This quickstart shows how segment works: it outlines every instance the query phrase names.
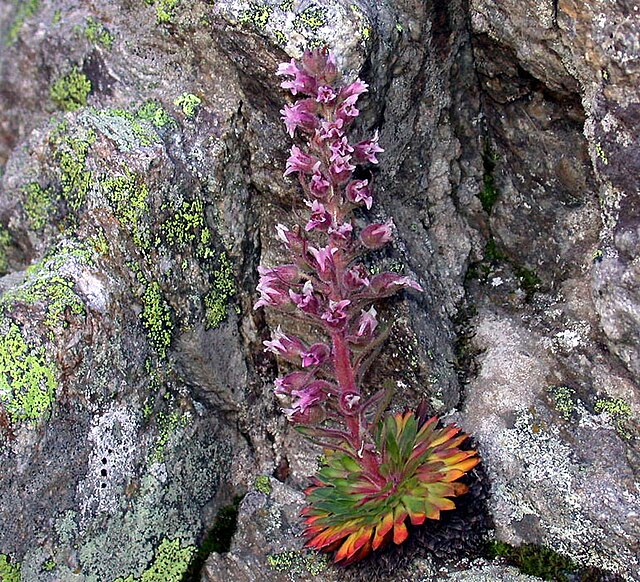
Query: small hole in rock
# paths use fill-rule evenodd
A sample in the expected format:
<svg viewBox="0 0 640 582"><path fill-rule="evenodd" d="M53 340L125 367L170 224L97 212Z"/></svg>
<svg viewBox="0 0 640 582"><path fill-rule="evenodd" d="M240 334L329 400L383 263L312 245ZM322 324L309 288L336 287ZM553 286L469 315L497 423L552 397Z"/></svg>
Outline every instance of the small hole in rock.
<svg viewBox="0 0 640 582"><path fill-rule="evenodd" d="M106 469L102 469L101 471L101 475L105 477L107 476L107 471Z"/></svg>

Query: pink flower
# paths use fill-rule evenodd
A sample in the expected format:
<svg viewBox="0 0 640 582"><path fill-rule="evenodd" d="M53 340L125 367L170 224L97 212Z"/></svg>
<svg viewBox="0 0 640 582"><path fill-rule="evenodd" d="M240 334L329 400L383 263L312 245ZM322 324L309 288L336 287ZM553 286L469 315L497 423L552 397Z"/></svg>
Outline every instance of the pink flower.
<svg viewBox="0 0 640 582"><path fill-rule="evenodd" d="M369 182L366 180L353 180L348 183L345 192L348 200L353 203L358 204L364 204L367 209L371 209L373 200L371 194L370 188L368 186Z"/></svg>
<svg viewBox="0 0 640 582"><path fill-rule="evenodd" d="M329 103L335 100L337 96L337 94L334 89L330 86L323 85L318 88L316 101L322 103Z"/></svg>
<svg viewBox="0 0 640 582"><path fill-rule="evenodd" d="M418 291L423 291L422 287L419 284L409 277L390 272L385 272L372 278L370 286L371 289L377 298L386 297L392 295L400 289L405 288L412 288Z"/></svg>
<svg viewBox="0 0 640 582"><path fill-rule="evenodd" d="M284 173L284 177L295 172L312 173L318 169L321 163L314 157L303 152L300 148L295 145L291 146L291 154L286 163L286 169Z"/></svg>
<svg viewBox="0 0 640 582"><path fill-rule="evenodd" d="M324 385L329 383L318 380L301 389L292 391L290 396L294 397L291 403L291 408L282 410L290 420L301 421L308 409L325 400L327 396Z"/></svg>
<svg viewBox="0 0 640 582"><path fill-rule="evenodd" d="M365 247L372 250L376 250L382 247L393 239L393 230L392 232L393 223L391 220L386 223L375 223L369 225L363 229L360 235L360 240Z"/></svg>
<svg viewBox="0 0 640 582"><path fill-rule="evenodd" d="M355 104L360 94L368 91L368 85L359 79L350 84L342 88L339 94L340 99L345 102L350 103L351 105Z"/></svg>
<svg viewBox="0 0 640 582"><path fill-rule="evenodd" d="M275 390L274 391L276 395L290 395L293 390L298 390L308 383L310 378L312 378L311 374L307 372L297 371L298 372L293 372L281 377L276 378L274 382L275 386Z"/></svg>
<svg viewBox="0 0 640 582"><path fill-rule="evenodd" d="M289 296L292 302L300 309L304 312L307 313L317 314L319 307L319 300L314 294L314 289L312 284L310 281L306 281L302 289L302 293L299 294L294 292L293 290L289 290Z"/></svg>
<svg viewBox="0 0 640 582"><path fill-rule="evenodd" d="M289 302L289 298L288 291L289 285L295 282L299 279L299 273L298 268L294 265L284 265L270 269L262 267L257 267L261 276L257 289L260 292L261 296L254 306L254 309L264 306L270 306L277 307L285 304Z"/></svg>
<svg viewBox="0 0 640 582"><path fill-rule="evenodd" d="M311 209L312 213L310 219L305 227L306 232L317 228L318 230L326 232L330 227L332 220L331 215L326 210L323 204L316 200L312 202L307 202L307 204Z"/></svg>
<svg viewBox="0 0 640 582"><path fill-rule="evenodd" d="M359 110L352 104L347 102L343 102L338 108L336 112L336 118L342 120L346 123L350 123L353 119L359 115Z"/></svg>
<svg viewBox="0 0 640 582"><path fill-rule="evenodd" d="M355 335L360 338L364 337L368 337L372 336L378 324L376 317L377 313L373 306L367 311L362 310L360 318L358 322L358 329Z"/></svg>
<svg viewBox="0 0 640 582"><path fill-rule="evenodd" d="M331 184L326 178L320 171L316 170L312 176L310 182L309 186L311 194L317 198L322 199L326 198L330 190Z"/></svg>
<svg viewBox="0 0 640 582"><path fill-rule="evenodd" d="M299 92L304 94L313 95L316 89L317 82L313 77L303 70L298 67L294 59L293 59L288 63L281 63L278 68L276 74L282 76L291 76L295 79L282 82L281 87L285 89L289 89L293 95L297 95Z"/></svg>
<svg viewBox="0 0 640 582"><path fill-rule="evenodd" d="M370 284L369 275L364 265L358 263L352 267L345 273L344 282L349 290L354 291L361 289L361 288Z"/></svg>
<svg viewBox="0 0 640 582"><path fill-rule="evenodd" d="M334 236L334 237L343 241L347 241L351 240L351 236L353 231L353 226L349 223L344 223L339 225L333 225L328 229L327 233Z"/></svg>
<svg viewBox="0 0 640 582"><path fill-rule="evenodd" d="M312 76L322 80L323 84L330 85L336 80L337 74L337 69L334 55L325 49L317 50L305 51L302 58L302 67Z"/></svg>
<svg viewBox="0 0 640 582"><path fill-rule="evenodd" d="M331 142L329 146L331 153L330 161L334 161L337 159L342 158L348 161L351 157L351 153L355 150L349 144L346 137L342 137L341 139L337 139Z"/></svg>
<svg viewBox="0 0 640 582"><path fill-rule="evenodd" d="M304 131L309 133L315 130L319 123L318 119L315 114L316 104L312 99L304 99L297 102L292 106L285 105L284 109L280 111L287 130L292 138L294 135L295 129L299 127Z"/></svg>
<svg viewBox="0 0 640 582"><path fill-rule="evenodd" d="M276 224L277 238L282 241L292 254L297 255L303 254L306 250L306 242L300 234L300 230L298 225L295 225L293 230L291 230L284 225Z"/></svg>
<svg viewBox="0 0 640 582"><path fill-rule="evenodd" d="M346 311L351 302L350 300L343 300L339 301L329 301L328 309L322 314L321 318L326 321L329 326L335 328L343 327L347 320L348 314Z"/></svg>
<svg viewBox="0 0 640 582"><path fill-rule="evenodd" d="M354 165L350 163L351 156L345 158L341 157L336 157L331 164L330 169L335 179L340 182L344 182L350 178L351 172L355 169Z"/></svg>
<svg viewBox="0 0 640 582"><path fill-rule="evenodd" d="M288 336L282 332L280 326L274 331L272 333L272 340L262 342L268 350L284 359L295 362L302 352L307 351L302 341L298 338L294 336Z"/></svg>
<svg viewBox="0 0 640 582"><path fill-rule="evenodd" d="M308 351L301 354L302 362L302 367L310 367L321 366L329 359L330 353L330 349L326 344L320 343L316 343L311 346Z"/></svg>
<svg viewBox="0 0 640 582"><path fill-rule="evenodd" d="M374 137L370 140L363 141L357 144L354 149L354 158L357 163L363 163L367 162L377 164L378 162L376 155L378 153L384 152L384 149L380 148L378 144L378 131L376 130Z"/></svg>
<svg viewBox="0 0 640 582"><path fill-rule="evenodd" d="M337 251L337 249L328 246L323 248L317 249L313 247L309 247L309 251L314 259L314 265L311 265L317 268L318 274L323 280L327 280L333 271L334 265L334 260L333 256Z"/></svg>
<svg viewBox="0 0 640 582"><path fill-rule="evenodd" d="M323 141L328 140L341 139L344 134L344 119L337 119L334 121L322 121L320 125L319 138Z"/></svg>

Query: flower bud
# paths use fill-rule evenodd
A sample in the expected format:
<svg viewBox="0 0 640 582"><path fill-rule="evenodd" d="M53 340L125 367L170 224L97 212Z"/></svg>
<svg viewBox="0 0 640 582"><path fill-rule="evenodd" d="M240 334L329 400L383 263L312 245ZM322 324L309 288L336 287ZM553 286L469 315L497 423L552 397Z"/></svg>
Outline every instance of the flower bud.
<svg viewBox="0 0 640 582"><path fill-rule="evenodd" d="M386 223L376 223L369 225L363 229L360 235L360 240L365 247L372 250L376 250L381 248L390 241L392 240L393 236L392 232L393 222L390 221Z"/></svg>

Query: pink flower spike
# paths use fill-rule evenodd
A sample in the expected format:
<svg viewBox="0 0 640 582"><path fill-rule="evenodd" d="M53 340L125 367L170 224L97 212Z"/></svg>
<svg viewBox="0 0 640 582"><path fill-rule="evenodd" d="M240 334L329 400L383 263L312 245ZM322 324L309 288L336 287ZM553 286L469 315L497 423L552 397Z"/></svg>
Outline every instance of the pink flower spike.
<svg viewBox="0 0 640 582"><path fill-rule="evenodd" d="M337 96L337 94L332 86L323 85L318 88L316 101L320 103L329 103L335 100Z"/></svg>
<svg viewBox="0 0 640 582"><path fill-rule="evenodd" d="M309 221L305 227L306 232L317 228L318 230L326 232L331 225L332 219L330 214L326 210L323 204L316 200L312 202L307 202L307 204L311 209L312 213Z"/></svg>
<svg viewBox="0 0 640 582"><path fill-rule="evenodd" d="M331 184L320 171L315 171L311 178L309 186L312 195L320 199L325 199L328 195L330 190Z"/></svg>
<svg viewBox="0 0 640 582"><path fill-rule="evenodd" d="M291 408L285 410L289 418L295 419L297 415L306 413L307 409L317 404L326 399L327 395L324 385L330 383L320 380L318 380L301 389L292 391L291 395L295 398L291 404Z"/></svg>
<svg viewBox="0 0 640 582"><path fill-rule="evenodd" d="M337 252L337 248L331 248L329 246L319 249L313 247L309 247L309 251L315 260L318 269L318 273L323 279L326 278L329 273L333 268L334 265L333 260L333 255Z"/></svg>
<svg viewBox="0 0 640 582"><path fill-rule="evenodd" d="M367 162L377 164L378 162L376 155L378 153L384 152L384 149L380 148L378 144L378 131L376 130L374 137L370 140L363 141L357 144L354 149L354 158L357 163L363 163Z"/></svg>
<svg viewBox="0 0 640 582"><path fill-rule="evenodd" d="M300 148L295 145L291 146L291 153L286 163L286 169L283 175L286 176L295 172L312 173L318 169L320 162L314 157L303 152Z"/></svg>
<svg viewBox="0 0 640 582"><path fill-rule="evenodd" d="M393 221L389 221L385 223L375 223L369 225L363 229L360 235L360 240L365 247L371 250L376 250L382 247L393 239Z"/></svg>
<svg viewBox="0 0 640 582"><path fill-rule="evenodd" d="M332 235L337 238L341 240L347 241L351 240L351 236L353 231L353 226L349 223L345 223L335 226L332 225L328 230L328 234Z"/></svg>
<svg viewBox="0 0 640 582"><path fill-rule="evenodd" d="M297 371L299 372L293 372L281 377L276 378L274 382L275 386L275 390L274 391L276 395L290 395L293 390L298 390L308 383L312 376L307 372Z"/></svg>
<svg viewBox="0 0 640 582"><path fill-rule="evenodd" d="M296 63L295 59L292 58L290 62L284 62L279 64L275 75L283 76L284 75L291 76L295 76L299 71L298 67Z"/></svg>
<svg viewBox="0 0 640 582"><path fill-rule="evenodd" d="M282 332L280 326L274 331L272 333L272 339L268 341L264 341L265 348L278 356L290 361L296 361L297 358L302 352L307 351L302 341L298 338L294 336L288 336Z"/></svg>
<svg viewBox="0 0 640 582"><path fill-rule="evenodd" d="M320 134L320 139L323 141L328 140L341 139L344 135L344 119L337 119L334 121L322 121L320 127L321 127Z"/></svg>
<svg viewBox="0 0 640 582"><path fill-rule="evenodd" d="M368 185L369 184L368 180L352 180L347 186L345 192L348 200L355 204L364 204L369 211L372 206L373 200L371 195L371 191Z"/></svg>
<svg viewBox="0 0 640 582"><path fill-rule="evenodd" d="M387 272L374 276L371 281L370 288L377 298L387 297L392 295L402 288L412 288L418 291L423 291L422 287L419 284L409 277L390 272Z"/></svg>
<svg viewBox="0 0 640 582"><path fill-rule="evenodd" d="M346 310L351 303L351 300L343 300L336 302L330 300L328 309L322 314L321 318L326 321L329 326L335 328L343 327L348 318L348 314Z"/></svg>
<svg viewBox="0 0 640 582"><path fill-rule="evenodd" d="M330 353L330 349L326 344L320 343L316 343L309 348L309 350L301 355L302 361L302 367L306 368L309 367L321 366L329 359Z"/></svg>
<svg viewBox="0 0 640 582"><path fill-rule="evenodd" d="M292 106L285 105L284 109L280 111L288 133L293 138L295 130L299 127L305 132L310 133L315 130L319 123L318 119L315 114L315 102L311 99L304 99L299 101Z"/></svg>
<svg viewBox="0 0 640 582"><path fill-rule="evenodd" d="M359 110L352 104L347 102L343 102L338 108L336 115L337 119L343 120L345 123L349 124L353 119L359 115Z"/></svg>
<svg viewBox="0 0 640 582"><path fill-rule="evenodd" d="M364 265L358 263L349 269L345 274L344 281L348 288L353 291L356 291L370 284L369 275Z"/></svg>
<svg viewBox="0 0 640 582"><path fill-rule="evenodd" d="M362 310L360 319L359 320L359 326L355 336L359 337L370 337L373 333L378 325L377 318L376 320L377 312L373 306L367 311Z"/></svg>
<svg viewBox="0 0 640 582"><path fill-rule="evenodd" d="M349 160L354 149L352 146L350 146L346 137L342 137L341 139L332 141L329 146L331 153L330 161L332 162L337 159L342 158L348 161Z"/></svg>
<svg viewBox="0 0 640 582"><path fill-rule="evenodd" d="M353 105L357 100L360 94L368 91L368 85L364 82L359 79L350 84L342 88L339 95L340 99Z"/></svg>

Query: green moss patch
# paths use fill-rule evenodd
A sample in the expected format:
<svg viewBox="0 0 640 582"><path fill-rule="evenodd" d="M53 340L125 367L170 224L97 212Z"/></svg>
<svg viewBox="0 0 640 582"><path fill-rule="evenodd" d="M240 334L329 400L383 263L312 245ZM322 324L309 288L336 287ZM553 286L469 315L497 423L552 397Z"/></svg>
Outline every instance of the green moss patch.
<svg viewBox="0 0 640 582"><path fill-rule="evenodd" d="M631 406L623 400L618 398L604 398L595 400L594 410L597 414L606 413L609 417L619 435L628 438L632 437L628 425L628 421L630 420L632 412Z"/></svg>
<svg viewBox="0 0 640 582"><path fill-rule="evenodd" d="M176 125L175 121L167 112L158 101L148 100L137 109L136 116L139 119L147 121L159 129Z"/></svg>
<svg viewBox="0 0 640 582"><path fill-rule="evenodd" d="M148 459L149 463L160 463L164 461L165 450L167 445L173 436L190 422L190 415L186 414L179 410L175 410L170 414L160 413L157 415L156 420L158 430L158 434Z"/></svg>
<svg viewBox="0 0 640 582"><path fill-rule="evenodd" d="M180 0L145 0L146 3L155 7L156 15L156 21L159 23L170 23L175 15L175 10L180 3Z"/></svg>
<svg viewBox="0 0 640 582"><path fill-rule="evenodd" d="M86 105L88 96L92 89L92 84L86 75L74 67L69 73L55 81L50 90L50 97L58 107L66 111L74 111Z"/></svg>
<svg viewBox="0 0 640 582"><path fill-rule="evenodd" d="M500 541L493 541L488 545L487 552L489 558L502 557L510 564L518 568L522 573L538 577L547 580L551 580L559 582L568 582L568 575L576 571L576 565L568 558L559 554L548 548L529 544L525 544L515 547Z"/></svg>
<svg viewBox="0 0 640 582"><path fill-rule="evenodd" d="M156 551L154 559L148 569L144 571L140 577L135 577L131 575L124 579L119 578L114 582L182 582L194 554L196 550L195 546L190 546L182 547L179 539L172 540L164 539Z"/></svg>

